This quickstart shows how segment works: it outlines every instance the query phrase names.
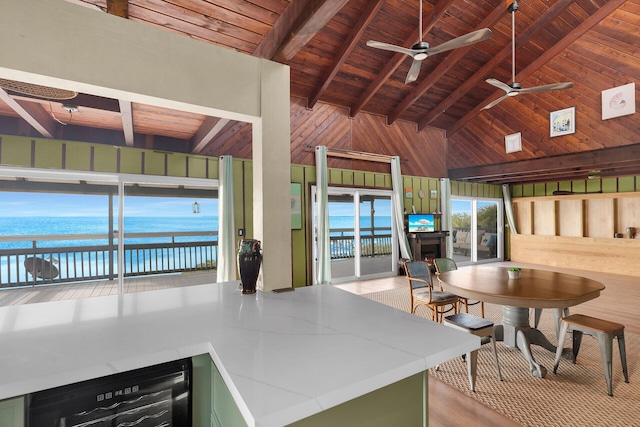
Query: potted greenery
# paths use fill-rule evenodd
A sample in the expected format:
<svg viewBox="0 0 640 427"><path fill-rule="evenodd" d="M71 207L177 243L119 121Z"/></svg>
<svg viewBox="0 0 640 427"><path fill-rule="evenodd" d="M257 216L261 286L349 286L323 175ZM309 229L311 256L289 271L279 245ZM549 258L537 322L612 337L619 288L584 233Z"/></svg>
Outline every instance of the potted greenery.
<svg viewBox="0 0 640 427"><path fill-rule="evenodd" d="M519 267L510 267L508 270L508 274L510 279L517 279L521 277L521 268Z"/></svg>

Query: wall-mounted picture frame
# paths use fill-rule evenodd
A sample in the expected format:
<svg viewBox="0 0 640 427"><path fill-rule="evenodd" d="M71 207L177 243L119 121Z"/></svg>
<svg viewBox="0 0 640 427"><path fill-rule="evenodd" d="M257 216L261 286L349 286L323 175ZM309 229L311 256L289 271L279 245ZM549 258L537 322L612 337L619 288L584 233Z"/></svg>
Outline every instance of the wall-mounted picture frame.
<svg viewBox="0 0 640 427"><path fill-rule="evenodd" d="M550 137L554 137L576 133L576 129L575 106L559 110L550 112Z"/></svg>
<svg viewBox="0 0 640 427"><path fill-rule="evenodd" d="M302 229L302 183L291 183L290 191L291 195L291 229Z"/></svg>
<svg viewBox="0 0 640 427"><path fill-rule="evenodd" d="M522 151L521 132L511 134L505 136L505 149L506 153L510 153Z"/></svg>
<svg viewBox="0 0 640 427"><path fill-rule="evenodd" d="M636 112L635 91L635 83L631 83L621 86L601 91L602 97L602 120L633 114Z"/></svg>

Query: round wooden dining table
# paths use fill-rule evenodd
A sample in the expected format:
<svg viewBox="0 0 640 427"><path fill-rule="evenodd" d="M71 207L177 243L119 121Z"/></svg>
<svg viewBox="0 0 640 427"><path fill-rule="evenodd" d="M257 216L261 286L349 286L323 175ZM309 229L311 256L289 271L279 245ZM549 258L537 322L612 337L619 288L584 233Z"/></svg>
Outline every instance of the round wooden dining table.
<svg viewBox="0 0 640 427"><path fill-rule="evenodd" d="M564 273L535 269L521 268L521 278L510 280L507 267L483 266L469 266L439 274L439 279L444 289L461 297L496 304L503 306L502 325L495 325L495 340L500 340L512 348L519 348L528 362L533 376L543 378L547 372L546 368L535 361L531 352L531 344L541 346L554 353L557 349L536 326L531 326L529 320L529 309L553 309L557 336L559 329L559 323L563 312L568 312L568 308L598 297L605 286L600 282L580 276Z"/></svg>

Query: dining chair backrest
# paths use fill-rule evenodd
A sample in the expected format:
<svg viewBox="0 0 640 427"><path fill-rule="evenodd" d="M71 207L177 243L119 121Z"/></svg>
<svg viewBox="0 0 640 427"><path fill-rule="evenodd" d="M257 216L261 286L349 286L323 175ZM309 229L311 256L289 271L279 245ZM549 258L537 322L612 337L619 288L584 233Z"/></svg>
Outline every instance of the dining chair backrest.
<svg viewBox="0 0 640 427"><path fill-rule="evenodd" d="M405 270L412 289L428 287L432 285L431 273L427 264L423 261L409 261L405 263ZM418 279L420 280L412 280L412 278ZM423 282L426 281L427 283Z"/></svg>
<svg viewBox="0 0 640 427"><path fill-rule="evenodd" d="M436 258L434 261L436 268L436 270L438 274L443 273L448 271L457 270L457 265L455 261L453 259L449 258Z"/></svg>

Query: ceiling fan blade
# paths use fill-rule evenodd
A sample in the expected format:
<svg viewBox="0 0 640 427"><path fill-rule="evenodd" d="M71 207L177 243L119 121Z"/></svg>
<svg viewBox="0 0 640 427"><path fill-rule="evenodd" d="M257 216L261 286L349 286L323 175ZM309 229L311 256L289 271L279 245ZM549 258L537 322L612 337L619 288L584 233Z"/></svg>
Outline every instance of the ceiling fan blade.
<svg viewBox="0 0 640 427"><path fill-rule="evenodd" d="M486 82L500 89L504 90L507 94L514 90L508 85L496 79L490 78L486 80Z"/></svg>
<svg viewBox="0 0 640 427"><path fill-rule="evenodd" d="M422 61L420 60L416 60L414 59L411 66L409 71L406 77L405 84L408 84L413 82L418 78L421 66Z"/></svg>
<svg viewBox="0 0 640 427"><path fill-rule="evenodd" d="M540 86L528 88L524 88L520 90L520 93L526 93L543 92L559 90L567 89L573 87L573 82L565 82L563 83L559 83L551 84Z"/></svg>
<svg viewBox="0 0 640 427"><path fill-rule="evenodd" d="M369 40L366 43L367 46L379 49L400 53L411 56L413 56L416 52L410 49L386 43Z"/></svg>
<svg viewBox="0 0 640 427"><path fill-rule="evenodd" d="M436 54L462 47L485 40L491 37L492 33L490 29L484 28L464 35L443 43L435 47L426 49L426 54L431 55Z"/></svg>
<svg viewBox="0 0 640 427"><path fill-rule="evenodd" d="M505 99L509 97L510 96L506 94L501 97L491 102L482 108L481 111L484 110L489 109L496 105Z"/></svg>

